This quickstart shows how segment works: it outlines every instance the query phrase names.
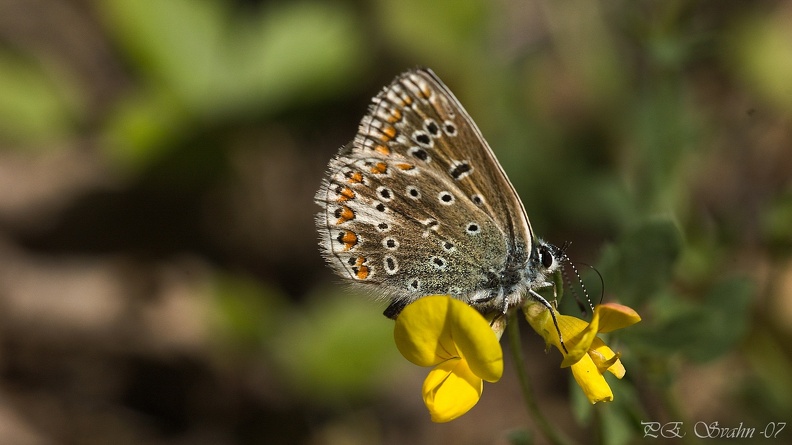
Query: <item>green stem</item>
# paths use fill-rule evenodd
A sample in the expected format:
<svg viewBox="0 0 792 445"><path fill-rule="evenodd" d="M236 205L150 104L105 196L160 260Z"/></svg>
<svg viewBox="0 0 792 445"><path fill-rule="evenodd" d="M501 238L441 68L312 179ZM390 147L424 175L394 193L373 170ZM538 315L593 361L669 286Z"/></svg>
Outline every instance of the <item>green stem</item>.
<svg viewBox="0 0 792 445"><path fill-rule="evenodd" d="M507 326L510 348L528 412L547 440L554 445L570 445L574 443L565 435L553 427L542 413L536 401L533 390L530 384L522 355L518 319L514 311L510 316Z"/></svg>

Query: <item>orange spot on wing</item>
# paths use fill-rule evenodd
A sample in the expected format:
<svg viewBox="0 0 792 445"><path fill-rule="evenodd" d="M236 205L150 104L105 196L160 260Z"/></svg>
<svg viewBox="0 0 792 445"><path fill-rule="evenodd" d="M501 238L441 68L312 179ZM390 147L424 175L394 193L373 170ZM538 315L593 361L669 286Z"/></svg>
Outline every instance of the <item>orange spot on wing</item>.
<svg viewBox="0 0 792 445"><path fill-rule="evenodd" d="M391 140L396 136L397 132L397 131L394 127L389 125L382 128L382 134L380 138L383 142L387 142Z"/></svg>
<svg viewBox="0 0 792 445"><path fill-rule="evenodd" d="M423 97L426 99L430 98L430 97L432 94L431 89L427 86L429 85L423 84L425 85L421 85L420 91Z"/></svg>
<svg viewBox="0 0 792 445"><path fill-rule="evenodd" d="M383 174L387 172L387 165L383 162L378 162L371 168L371 172L375 174Z"/></svg>
<svg viewBox="0 0 792 445"><path fill-rule="evenodd" d="M358 236L353 232L348 230L341 233L337 239L344 245L344 250L347 251L351 249L356 245L358 241Z"/></svg>
<svg viewBox="0 0 792 445"><path fill-rule="evenodd" d="M355 213L348 206L343 206L336 211L336 215L339 219L338 218L337 224L341 224L355 218Z"/></svg>
<svg viewBox="0 0 792 445"><path fill-rule="evenodd" d="M370 274L370 270L368 266L365 265L366 261L367 261L365 257L360 256L356 258L354 266L352 267L352 271L357 279L362 280L367 279Z"/></svg>
<svg viewBox="0 0 792 445"><path fill-rule="evenodd" d="M369 275L369 270L368 266L362 265L357 269L356 273L356 277L360 280L365 280Z"/></svg>
<svg viewBox="0 0 792 445"><path fill-rule="evenodd" d="M348 181L351 183L362 183L363 181L363 176L361 172L350 172L347 177L348 177Z"/></svg>
<svg viewBox="0 0 792 445"><path fill-rule="evenodd" d="M402 170L411 170L415 168L415 166L411 164L405 163L399 163L395 165L397 166L396 167Z"/></svg>
<svg viewBox="0 0 792 445"><path fill-rule="evenodd" d="M388 111L390 111L390 115L387 120L390 123L395 123L401 120L403 116L401 110L398 108L393 108Z"/></svg>
<svg viewBox="0 0 792 445"><path fill-rule="evenodd" d="M387 146L379 144L375 146L375 151L376 151L384 155L390 155L391 153L391 151Z"/></svg>
<svg viewBox="0 0 792 445"><path fill-rule="evenodd" d="M342 202L346 202L345 201L354 199L356 197L355 192L351 189L347 187L343 187L339 192L338 202Z"/></svg>

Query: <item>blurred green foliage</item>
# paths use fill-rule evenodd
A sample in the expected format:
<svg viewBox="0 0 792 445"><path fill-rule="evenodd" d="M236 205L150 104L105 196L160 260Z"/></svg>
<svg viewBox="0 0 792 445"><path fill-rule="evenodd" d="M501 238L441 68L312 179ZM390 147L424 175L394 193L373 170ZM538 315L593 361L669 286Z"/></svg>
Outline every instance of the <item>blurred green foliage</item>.
<svg viewBox="0 0 792 445"><path fill-rule="evenodd" d="M361 297L345 293L323 294L312 297L308 306L283 316L281 330L272 345L272 352L284 376L296 393L313 400L335 405L368 396L378 388L386 388L393 374L391 369L395 367L406 367L393 345L393 323L381 316L371 316L381 312L381 305L372 302L350 305L348 299Z"/></svg>
<svg viewBox="0 0 792 445"><path fill-rule="evenodd" d="M0 136L4 139L20 143L24 146L31 147L37 146L42 147L72 135L83 110L79 93L62 74L23 56L6 51L0 51L0 117Z"/></svg>
<svg viewBox="0 0 792 445"><path fill-rule="evenodd" d="M284 108L306 104L349 88L349 80L355 78L354 61L362 56L362 37L347 11L319 3L298 2L266 7L251 14L232 10L227 2L208 0L196 1L178 0L163 2L152 0L134 1L113 0L100 3L102 11L120 46L125 49L133 61L144 84L127 99L119 102L112 119L108 122L105 147L113 158L127 167L141 168L167 154L167 150L196 127L218 121L245 119L248 114L270 115Z"/></svg>
<svg viewBox="0 0 792 445"><path fill-rule="evenodd" d="M351 139L369 98L400 71L419 65L431 67L459 97L482 130L521 195L536 233L557 245L570 239L572 260L593 263L603 276L605 300L626 303L643 315L643 322L609 338L622 353L628 377L612 382L616 401L591 407L574 386L568 392L572 414L580 430L595 431L601 443L617 445L641 440L640 420L700 420L702 402L687 404L690 373L738 362L739 370L726 386L706 395L718 402L722 421L781 421L792 408L792 356L788 307L792 266L792 133L792 32L789 1L727 2L664 1L606 2L583 0L556 2L419 0L259 2L208 0L109 0L86 3L121 75L111 95L80 78L80 71L60 58L9 39L0 50L0 150L36 157L55 149L92 152L118 188L169 190L183 176L194 178L187 192L209 221L195 221L203 238L179 249L207 260L213 269L209 288L211 340L207 355L243 367L260 360L280 398L300 400L303 417L270 400L263 418L283 409L283 417L316 419L316 430L334 430L334 414L346 406L370 405L382 431L392 431L393 441L440 436L416 425L414 436L396 430L418 417L379 405L402 362L391 342L392 323L381 316L382 305L343 291L322 267L311 228L312 198L326 162L340 145ZM218 233L241 233L246 216L264 235L232 252L217 246ZM236 178L253 150L283 176ZM472 410L470 425L453 424L450 428L482 428L504 418L500 414ZM593 300L601 285L592 273L581 270ZM533 432L511 431L513 443L532 443ZM70 194L60 208L83 209ZM218 210L217 201L237 208L231 216ZM156 170L166 179L153 185L145 181ZM286 188L286 179L299 178L304 187ZM562 308L574 314L574 298L566 297ZM235 188L238 183L262 184L260 189ZM59 213L55 217L40 226L57 226ZM354 414L338 415L346 425Z"/></svg>
<svg viewBox="0 0 792 445"><path fill-rule="evenodd" d="M213 300L211 306L213 307L211 323L215 326L215 333L221 336L219 346L225 347L229 346L240 348L242 354L261 353L281 329L284 315L289 309L287 298L275 289L270 289L258 282L235 275L222 275L215 278L209 292Z"/></svg>

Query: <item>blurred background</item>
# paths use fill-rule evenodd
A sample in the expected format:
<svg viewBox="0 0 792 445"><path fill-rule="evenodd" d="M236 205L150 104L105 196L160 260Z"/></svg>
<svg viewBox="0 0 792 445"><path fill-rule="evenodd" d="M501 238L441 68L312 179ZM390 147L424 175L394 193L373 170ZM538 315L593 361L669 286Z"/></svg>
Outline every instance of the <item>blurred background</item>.
<svg viewBox="0 0 792 445"><path fill-rule="evenodd" d="M570 241L571 259L596 266L605 279L604 300L632 305L645 320L608 341L623 354L627 377L613 383L615 402L589 406L554 351L545 354L542 340L523 322L522 345L539 404L559 429L587 443L623 444L644 442L641 421L683 421L689 439L696 421L774 432L767 425L792 421L792 26L792 1L782 1L401 0L271 1L241 0L0 0L0 441L4 444L480 444L543 443L526 413L510 357L502 381L486 385L481 402L463 418L447 424L431 424L419 393L426 372L400 357L392 340L392 322L381 315L384 306L346 289L322 262L312 217L320 209L311 201L331 156L354 135L371 97L402 71L419 65L431 67L458 96L486 136L519 192L538 235L557 245ZM586 287L596 300L603 291L597 276L585 272ZM562 300L563 312L579 315L573 297ZM792 424L779 437L792 437Z"/></svg>

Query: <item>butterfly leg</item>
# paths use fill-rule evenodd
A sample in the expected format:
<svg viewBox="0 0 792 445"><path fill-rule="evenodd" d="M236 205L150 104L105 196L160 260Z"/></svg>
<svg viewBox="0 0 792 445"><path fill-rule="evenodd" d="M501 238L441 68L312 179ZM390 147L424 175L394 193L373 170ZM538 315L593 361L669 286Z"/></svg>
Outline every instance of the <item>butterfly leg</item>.
<svg viewBox="0 0 792 445"><path fill-rule="evenodd" d="M395 320L396 318L407 305L409 301L403 300L395 300L384 310L383 315L387 317Z"/></svg>
<svg viewBox="0 0 792 445"><path fill-rule="evenodd" d="M560 343L565 353L569 353L566 347L555 315L555 311L551 304L543 297L538 293L532 289L529 290L530 295L541 304L547 308L550 312L553 322L558 334ZM555 288L553 285L554 292L555 294ZM551 285L553 283L545 283Z"/></svg>

